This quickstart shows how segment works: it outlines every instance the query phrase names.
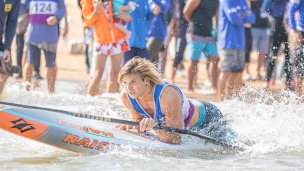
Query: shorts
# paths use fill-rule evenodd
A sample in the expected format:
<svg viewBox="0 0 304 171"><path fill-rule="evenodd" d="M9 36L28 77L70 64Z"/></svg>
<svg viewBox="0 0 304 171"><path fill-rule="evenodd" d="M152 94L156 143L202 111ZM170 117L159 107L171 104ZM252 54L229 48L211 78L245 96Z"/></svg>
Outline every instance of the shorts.
<svg viewBox="0 0 304 171"><path fill-rule="evenodd" d="M252 37L252 51L256 51L263 54L267 54L269 50L270 29L268 28L251 28L251 34L255 36Z"/></svg>
<svg viewBox="0 0 304 171"><path fill-rule="evenodd" d="M113 43L101 44L97 42L94 42L93 49L94 49L93 53L94 57L96 55L105 55L110 56L119 54L123 52L129 51L130 49L128 41L124 40L126 39L122 39L115 43Z"/></svg>
<svg viewBox="0 0 304 171"><path fill-rule="evenodd" d="M187 40L188 45L189 47L190 59L196 61L198 61L200 59L202 51L204 53L205 57L212 56L218 56L216 43L215 41L211 42L202 42L191 40Z"/></svg>
<svg viewBox="0 0 304 171"><path fill-rule="evenodd" d="M213 104L201 101L196 101L195 104L199 103L200 113L199 119L197 125L190 129L196 130L199 129L205 135L207 135L218 141L227 143L232 142L237 136L237 135L234 131L230 129L228 124L221 111L214 105ZM205 118L203 119L200 118Z"/></svg>
<svg viewBox="0 0 304 171"><path fill-rule="evenodd" d="M44 53L46 64L47 67L51 67L56 66L56 56L57 46L57 42L44 42L40 43L34 42L27 42L27 50L26 61L31 64L36 65L40 65L41 50L45 51L44 52Z"/></svg>
<svg viewBox="0 0 304 171"><path fill-rule="evenodd" d="M114 23L120 24L124 26L127 24L127 21L124 20L119 18L114 18Z"/></svg>
<svg viewBox="0 0 304 171"><path fill-rule="evenodd" d="M245 52L244 50L230 49L223 49L219 50L219 53L221 61L221 71L239 72L243 72L244 68L245 56Z"/></svg>

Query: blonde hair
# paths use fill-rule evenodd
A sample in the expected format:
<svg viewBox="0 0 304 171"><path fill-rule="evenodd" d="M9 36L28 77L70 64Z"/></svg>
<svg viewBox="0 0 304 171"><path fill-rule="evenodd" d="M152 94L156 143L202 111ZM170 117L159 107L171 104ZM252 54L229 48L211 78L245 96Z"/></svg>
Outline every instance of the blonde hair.
<svg viewBox="0 0 304 171"><path fill-rule="evenodd" d="M118 75L118 83L121 84L122 80L125 75L134 74L138 74L143 81L146 78L150 79L150 82L153 84L161 84L165 81L162 80L162 77L156 66L151 62L143 58L140 58L138 55L127 62L120 71Z"/></svg>

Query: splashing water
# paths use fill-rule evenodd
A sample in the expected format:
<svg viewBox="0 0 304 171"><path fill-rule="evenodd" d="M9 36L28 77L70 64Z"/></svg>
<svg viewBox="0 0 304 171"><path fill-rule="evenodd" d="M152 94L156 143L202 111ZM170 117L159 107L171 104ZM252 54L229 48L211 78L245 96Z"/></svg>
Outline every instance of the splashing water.
<svg viewBox="0 0 304 171"><path fill-rule="evenodd" d="M292 93L285 91L281 91L275 94L271 92L250 87L247 87L241 94L242 101L232 100L214 103L225 115L231 127L238 135L239 140L247 145L246 151L240 152L230 152L225 150L220 147L206 144L197 138L185 135L185 139L191 148L188 150L177 151L173 150L158 150L157 148L143 149L131 145L94 156L84 156L74 153L29 140L0 130L0 165L7 170L65 170L69 169L78 170L94 170L98 169L111 170L156 170L177 170L194 169L192 170L210 169L221 170L229 168L236 170L260 169L265 170L272 168L273 170L286 169L296 169L303 168L304 140L303 134L304 126L304 121L303 117L304 105L299 103L297 97ZM2 101L57 109L93 115L106 116L123 119L130 119L128 111L123 107L118 94L104 94L93 97L85 95L81 92L84 88L80 88L79 83L59 82L57 89L57 94L53 95L37 90L29 92L20 89L21 85L16 84L12 84L7 87L1 97ZM3 108L8 106L0 106Z"/></svg>

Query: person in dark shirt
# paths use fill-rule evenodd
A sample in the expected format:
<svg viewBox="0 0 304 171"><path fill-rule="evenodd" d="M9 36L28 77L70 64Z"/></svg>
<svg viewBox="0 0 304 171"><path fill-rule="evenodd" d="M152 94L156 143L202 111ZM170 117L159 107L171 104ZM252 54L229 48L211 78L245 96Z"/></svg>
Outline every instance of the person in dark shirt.
<svg viewBox="0 0 304 171"><path fill-rule="evenodd" d="M2 93L3 89L8 78L11 73L8 74L8 70L11 63L11 46L13 39L15 35L20 5L20 0L4 0L0 2L0 54L1 64L0 81L0 93Z"/></svg>
<svg viewBox="0 0 304 171"><path fill-rule="evenodd" d="M263 2L263 0L254 0L256 1L251 1L251 8L254 13L255 13L256 17L256 22L252 25L251 32L253 36L254 34L252 41L252 51L256 51L258 54L258 64L256 70L256 77L254 77L254 79L259 80L261 79L261 74L260 74L262 66L263 66L265 57L268 52L269 48L270 30L268 18L261 18L261 9Z"/></svg>
<svg viewBox="0 0 304 171"><path fill-rule="evenodd" d="M175 76L179 65L182 65L182 62L184 58L184 54L186 47L187 43L186 36L186 32L188 25L188 23L185 18L183 12L186 2L186 0L178 0L177 3L177 8L176 17L178 21L178 27L177 31L175 48L176 50L174 61L172 68L171 77L171 81L174 85L175 81Z"/></svg>
<svg viewBox="0 0 304 171"><path fill-rule="evenodd" d="M191 63L188 72L188 91L193 94L194 90L194 86L193 84L195 81L197 73L197 66L202 53L204 53L205 57L209 59L211 63L217 60L218 55L217 51L217 47L215 37L212 36L213 17L215 17L218 11L219 4L218 0L211 1L207 0L192 0L187 2L183 10L186 21L188 21L189 25L187 29L186 37L187 41L187 45L189 46ZM214 88L218 87L214 85Z"/></svg>

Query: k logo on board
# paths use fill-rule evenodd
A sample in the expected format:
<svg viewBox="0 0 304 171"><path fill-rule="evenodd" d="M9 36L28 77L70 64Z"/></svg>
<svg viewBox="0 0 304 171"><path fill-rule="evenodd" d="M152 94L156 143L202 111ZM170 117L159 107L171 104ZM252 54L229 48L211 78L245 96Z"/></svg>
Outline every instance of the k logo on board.
<svg viewBox="0 0 304 171"><path fill-rule="evenodd" d="M33 125L28 123L22 118L20 118L20 119L12 121L11 122L16 126L14 126L10 128L15 128L20 130L21 133L27 132L28 131L36 129L32 126Z"/></svg>

